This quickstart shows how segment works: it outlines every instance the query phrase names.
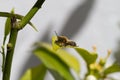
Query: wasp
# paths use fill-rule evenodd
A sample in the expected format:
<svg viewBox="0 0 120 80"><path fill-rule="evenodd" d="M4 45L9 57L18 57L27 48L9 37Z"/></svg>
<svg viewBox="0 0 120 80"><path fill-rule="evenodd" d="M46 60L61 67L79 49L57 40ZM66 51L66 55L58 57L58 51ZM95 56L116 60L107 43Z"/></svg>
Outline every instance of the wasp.
<svg viewBox="0 0 120 80"><path fill-rule="evenodd" d="M70 40L65 36L58 36L58 35L55 31L56 37L57 35L57 40L55 40L55 42L58 46L63 47L67 47L68 46L73 47L77 47L76 43L74 41Z"/></svg>

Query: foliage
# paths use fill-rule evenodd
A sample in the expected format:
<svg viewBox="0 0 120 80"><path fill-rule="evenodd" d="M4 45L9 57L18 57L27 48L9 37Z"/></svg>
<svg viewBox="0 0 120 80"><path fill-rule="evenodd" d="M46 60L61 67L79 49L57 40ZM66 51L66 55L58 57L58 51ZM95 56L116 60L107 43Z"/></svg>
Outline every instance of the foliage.
<svg viewBox="0 0 120 80"><path fill-rule="evenodd" d="M27 70L25 74L21 79L22 80L43 80L45 76L46 71L47 71L45 66L42 64L39 65L33 68Z"/></svg>
<svg viewBox="0 0 120 80"><path fill-rule="evenodd" d="M63 36L59 36L57 35L52 37L52 45L47 43L45 43L39 42L34 44L35 48L33 51L34 55L42 62L40 65L34 67L27 70L20 80L44 80L45 76L47 71L49 71L54 78L56 80L75 80L75 78L71 70L73 70L79 78L80 70L80 62L77 58L67 51L66 52L65 48L70 48L75 50L83 59L86 62L87 72L83 80L100 80L107 79L109 74L115 73L116 72L120 72L120 66L118 63L114 63L110 66L105 68L106 62L110 54L110 51L108 51L108 55L104 58L98 58L98 52L97 54L96 49L94 46L94 50L95 51L91 52L85 49L78 47L74 41L70 40L67 37ZM19 14L15 14L14 9L9 13L7 12L0 12L0 17L7 17L5 25L3 43L0 53L2 54L3 61L2 64L3 80L10 80L10 76L11 70L12 61L14 53L14 51L19 30L23 29L27 23L33 27L37 32L37 30L36 28L30 21L36 13L41 7L44 1L45 0L37 0L37 1L27 14L24 16L23 16ZM9 35L9 41L7 42L6 38L8 37Z"/></svg>
<svg viewBox="0 0 120 80"><path fill-rule="evenodd" d="M72 48L83 58L87 65L88 72L86 74L84 79L82 80L89 80L93 79L91 80L107 79L107 76L112 73L116 72L120 72L120 65L119 65L116 63L114 63L110 66L106 68L105 66L108 56L109 58L110 52L111 51L108 51L108 55L104 58L101 58L98 63L97 61L98 55L95 49L94 52L90 52L85 49L78 47L66 47L62 46L64 47L58 47L60 46L55 43L55 42L57 38L58 37L54 36L52 38L52 47L50 44L44 43L36 43L35 45L36 47L34 51L33 52L42 62L43 64L47 69L53 76L55 79L56 80L75 80L73 75L71 74L70 69L73 69L78 75L80 72L80 62L78 62L78 60L72 55L68 52L66 52L66 51L62 49L65 48ZM24 75L29 78L30 76L26 74ZM112 78L110 79L112 80ZM32 80L31 78L30 80ZM41 80L40 78L39 80Z"/></svg>
<svg viewBox="0 0 120 80"><path fill-rule="evenodd" d="M18 34L19 31L24 28L26 24L30 24L37 32L37 29L35 27L30 21L32 18L41 7L43 3L45 0L37 0L36 2L30 10L25 16L20 16L22 15L16 14L14 13L14 9L10 12L12 13L4 12L0 12L0 17L7 17L6 23L5 25L4 36L3 45L2 45L0 53L2 54L3 61L2 64L2 69L3 75L2 79L5 80L10 80L11 69L12 61L14 53L14 51L15 47ZM6 41L6 39L9 34L9 42L8 40L7 45L5 45Z"/></svg>

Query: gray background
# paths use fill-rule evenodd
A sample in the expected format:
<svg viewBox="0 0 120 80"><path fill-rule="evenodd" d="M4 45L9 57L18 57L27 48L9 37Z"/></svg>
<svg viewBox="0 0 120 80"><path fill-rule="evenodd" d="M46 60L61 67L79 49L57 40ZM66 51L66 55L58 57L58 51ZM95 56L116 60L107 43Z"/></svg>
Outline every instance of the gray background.
<svg viewBox="0 0 120 80"><path fill-rule="evenodd" d="M120 0L46 0L42 7L34 17L31 21L36 25L39 31L40 32L36 32L28 25L22 30L19 33L19 35L17 41L15 52L13 61L12 68L11 80L18 80L18 79L24 72L27 68L34 66L40 63L36 57L32 55L31 51L32 47L32 44L37 41L42 41L51 42L51 36L56 34L53 32L55 31L59 34L65 35L66 36L75 41L76 41L79 46L87 49L88 50L92 51L92 46L95 45L97 46L99 54L99 57L103 57L107 55L107 49L112 49L113 53L110 57L108 61L107 66L111 64L114 60L113 55L116 50L118 46L118 42L120 37L120 25L119 27L120 21ZM32 6L37 0L0 0L0 11L5 11L9 12L13 7L15 8L15 12L24 15L27 13ZM0 18L0 47L2 43L2 42L4 27L5 18ZM81 64L85 64L85 62L80 58L76 52L70 49L69 51L79 59ZM81 66L82 70L81 75L82 78L86 70L85 65ZM51 74L50 76L49 73L46 76L45 80L52 80ZM118 80L120 75L119 73L115 76ZM2 59L1 54L0 56L0 64ZM77 80L77 76L76 79Z"/></svg>

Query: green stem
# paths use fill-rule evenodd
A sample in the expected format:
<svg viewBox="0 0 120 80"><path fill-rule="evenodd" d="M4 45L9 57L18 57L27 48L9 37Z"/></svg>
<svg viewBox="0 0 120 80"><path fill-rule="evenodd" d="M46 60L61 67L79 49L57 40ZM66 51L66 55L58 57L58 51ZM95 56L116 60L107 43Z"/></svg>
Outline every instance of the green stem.
<svg viewBox="0 0 120 80"><path fill-rule="evenodd" d="M21 28L25 27L25 26L31 19L41 7L43 3L45 0L37 0L37 1L33 7L31 9L21 21L19 27Z"/></svg>
<svg viewBox="0 0 120 80"><path fill-rule="evenodd" d="M3 74L3 80L10 80L11 67L12 63L12 62L14 51L15 46L18 33L18 29L23 28L24 28L27 23L29 23L29 22L33 16L34 16L41 6L45 0L37 0L37 2L35 4L28 13L25 17L22 17L24 18L20 21L19 25L13 26L15 28L11 28L10 36L9 40L9 44L8 42L9 46L7 48L7 53L5 63ZM17 16L9 14L8 13L4 14L1 12L0 11L0 16L15 17Z"/></svg>
<svg viewBox="0 0 120 80"><path fill-rule="evenodd" d="M11 30L9 42L8 44L12 44L10 45L12 46L8 45L7 49L7 53L6 57L4 70L3 73L3 80L10 80L10 78L11 68L13 55L15 46L18 33L18 30L13 28Z"/></svg>
<svg viewBox="0 0 120 80"><path fill-rule="evenodd" d="M5 59L5 55L4 44L2 47L2 61L3 59L2 64L2 73L4 71Z"/></svg>

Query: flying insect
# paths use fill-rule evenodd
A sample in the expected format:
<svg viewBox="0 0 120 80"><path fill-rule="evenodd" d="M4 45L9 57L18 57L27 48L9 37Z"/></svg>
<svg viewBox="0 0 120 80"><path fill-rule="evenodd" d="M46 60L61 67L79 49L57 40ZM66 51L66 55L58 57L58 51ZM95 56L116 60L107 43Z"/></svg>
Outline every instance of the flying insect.
<svg viewBox="0 0 120 80"><path fill-rule="evenodd" d="M57 40L55 40L55 42L58 46L63 47L69 47L67 46L73 47L77 47L76 43L74 41L70 40L65 36L58 36L58 35L55 31L56 37L57 35Z"/></svg>

